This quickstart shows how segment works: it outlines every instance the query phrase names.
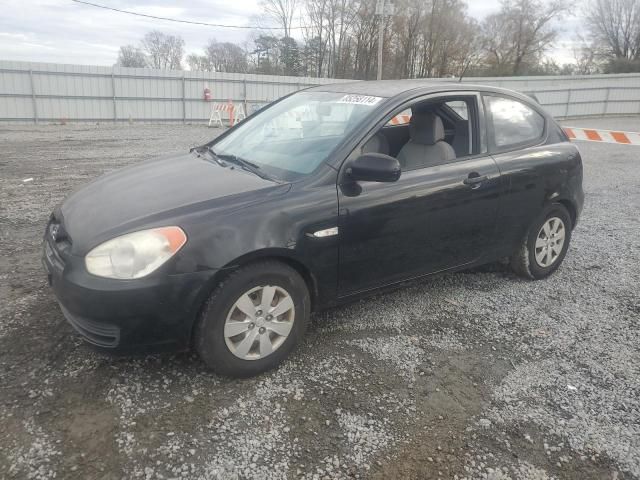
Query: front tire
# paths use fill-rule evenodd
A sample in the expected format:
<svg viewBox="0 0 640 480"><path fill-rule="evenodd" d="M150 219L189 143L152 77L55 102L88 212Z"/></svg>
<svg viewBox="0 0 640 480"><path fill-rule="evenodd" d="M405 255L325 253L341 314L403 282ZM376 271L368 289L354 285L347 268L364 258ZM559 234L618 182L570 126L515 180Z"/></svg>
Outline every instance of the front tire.
<svg viewBox="0 0 640 480"><path fill-rule="evenodd" d="M209 368L224 376L243 377L252 376L274 368L285 359L304 335L310 314L310 297L305 281L296 270L278 261L264 261L242 267L230 274L214 291L204 309L196 329L194 343L199 356Z"/></svg>
<svg viewBox="0 0 640 480"><path fill-rule="evenodd" d="M525 278L534 279L543 279L555 272L563 261L569 246L573 226L570 214L562 204L552 204L546 208L538 218L534 221L517 251L510 259L511 266L515 273Z"/></svg>

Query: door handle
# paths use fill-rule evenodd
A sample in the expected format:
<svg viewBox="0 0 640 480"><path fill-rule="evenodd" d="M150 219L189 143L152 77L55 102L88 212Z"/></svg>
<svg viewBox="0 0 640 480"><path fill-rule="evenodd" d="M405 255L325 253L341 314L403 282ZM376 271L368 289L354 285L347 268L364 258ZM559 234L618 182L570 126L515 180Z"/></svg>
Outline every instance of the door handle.
<svg viewBox="0 0 640 480"><path fill-rule="evenodd" d="M481 176L477 174L470 174L468 177L463 180L464 185L469 185L473 187L475 186L479 186L479 184L489 179L487 175L483 175Z"/></svg>

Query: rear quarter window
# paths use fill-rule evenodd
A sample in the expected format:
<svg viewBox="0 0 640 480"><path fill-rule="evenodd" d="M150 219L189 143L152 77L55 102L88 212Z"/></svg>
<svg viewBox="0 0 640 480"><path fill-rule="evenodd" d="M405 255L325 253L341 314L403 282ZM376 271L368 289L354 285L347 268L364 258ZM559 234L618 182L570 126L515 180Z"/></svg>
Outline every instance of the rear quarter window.
<svg viewBox="0 0 640 480"><path fill-rule="evenodd" d="M484 98L492 128L490 134L496 148L501 149L523 145L534 144L541 140L545 130L545 120L542 115L527 105L514 99L496 96L485 96Z"/></svg>

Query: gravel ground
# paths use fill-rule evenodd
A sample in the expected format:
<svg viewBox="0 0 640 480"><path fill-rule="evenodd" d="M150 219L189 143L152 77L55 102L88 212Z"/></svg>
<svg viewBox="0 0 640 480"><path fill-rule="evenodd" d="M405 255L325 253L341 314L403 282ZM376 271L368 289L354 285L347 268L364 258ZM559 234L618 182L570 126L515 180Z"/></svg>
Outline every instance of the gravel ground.
<svg viewBox="0 0 640 480"><path fill-rule="evenodd" d="M430 278L383 295L315 315L306 340L288 362L275 371L250 380L229 380L210 374L193 354L114 358L89 350L65 321L46 283L39 258L41 234L50 211L70 190L104 172L160 154L182 151L216 134L203 126L67 126L5 127L0 130L0 466L0 478L138 478L241 479L315 478L602 479L640 479L640 188L640 147L580 143L585 165L586 207L563 267L547 281L521 281L500 265ZM640 130L640 119L570 121L570 125Z"/></svg>

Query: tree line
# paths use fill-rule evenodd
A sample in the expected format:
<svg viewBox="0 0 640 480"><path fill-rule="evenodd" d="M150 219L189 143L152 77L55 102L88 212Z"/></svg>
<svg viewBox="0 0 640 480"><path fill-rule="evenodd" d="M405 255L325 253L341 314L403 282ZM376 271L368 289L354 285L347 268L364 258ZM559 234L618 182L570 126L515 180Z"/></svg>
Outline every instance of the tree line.
<svg viewBox="0 0 640 480"><path fill-rule="evenodd" d="M359 79L376 78L379 22L383 22L383 78L409 78L463 76L492 76L640 72L640 0L584 0L582 22L586 29L574 51L575 62L560 66L546 56L558 37L562 20L573 14L565 0L501 0L500 9L480 22L468 15L466 0L394 0L395 15L381 17L375 14L377 0L262 0L262 14L265 19L281 28L282 36L258 29L253 31L248 42L242 45L210 39L203 49L204 54L186 53L184 39L157 31L148 32L137 46L127 45L120 48L117 65L129 67L148 67L162 69L181 69L187 66L190 70Z"/></svg>

